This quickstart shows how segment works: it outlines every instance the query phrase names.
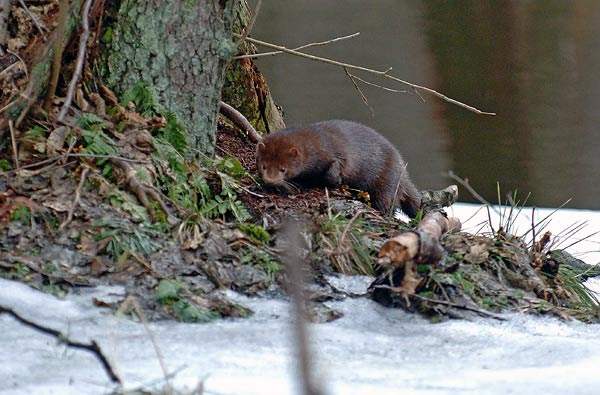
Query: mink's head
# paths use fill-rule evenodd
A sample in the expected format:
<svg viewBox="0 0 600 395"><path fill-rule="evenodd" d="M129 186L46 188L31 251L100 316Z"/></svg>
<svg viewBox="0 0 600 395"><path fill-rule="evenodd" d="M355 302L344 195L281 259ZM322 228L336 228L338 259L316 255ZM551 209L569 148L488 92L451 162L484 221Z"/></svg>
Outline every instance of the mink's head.
<svg viewBox="0 0 600 395"><path fill-rule="evenodd" d="M276 132L274 135L267 136L263 141L257 144L257 152L256 156L257 168L262 178L267 185L276 186L284 186L287 180L291 179L299 175L302 170L302 162L301 153L298 145L291 142L287 136L277 136Z"/></svg>

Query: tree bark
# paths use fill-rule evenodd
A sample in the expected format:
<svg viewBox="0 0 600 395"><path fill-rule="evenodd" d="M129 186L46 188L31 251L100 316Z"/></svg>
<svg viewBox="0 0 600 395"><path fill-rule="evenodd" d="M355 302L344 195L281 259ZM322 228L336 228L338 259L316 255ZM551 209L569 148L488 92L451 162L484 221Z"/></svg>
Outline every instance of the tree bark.
<svg viewBox="0 0 600 395"><path fill-rule="evenodd" d="M119 95L141 82L145 84L155 96L156 100L163 109L174 114L188 131L188 157L196 150L209 154L213 152L215 145L216 118L224 79L224 69L227 61L237 50L232 37L232 19L239 0L176 1L156 0L140 2L131 0L120 1L112 24L108 28L105 38L109 37L105 50L105 82Z"/></svg>
<svg viewBox="0 0 600 395"><path fill-rule="evenodd" d="M284 128L285 124L282 116L274 101L265 79L252 59L246 58L237 60L232 60L227 69L222 95L223 101L240 111L257 130L264 132L269 132ZM241 33L248 24L252 15L246 0L240 0L234 10L233 28L235 32ZM251 43L245 42L240 45L240 54L251 54L256 53L256 48Z"/></svg>

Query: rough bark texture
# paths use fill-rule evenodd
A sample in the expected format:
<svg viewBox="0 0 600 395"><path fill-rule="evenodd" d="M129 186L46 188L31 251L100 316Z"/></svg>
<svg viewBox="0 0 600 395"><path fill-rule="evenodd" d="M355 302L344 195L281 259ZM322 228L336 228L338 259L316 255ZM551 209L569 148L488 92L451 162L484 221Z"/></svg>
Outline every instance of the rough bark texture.
<svg viewBox="0 0 600 395"><path fill-rule="evenodd" d="M142 1L123 0L119 5L114 20L105 37L107 41L105 50L106 60L105 80L112 89L121 94L141 82L147 85L154 94L157 101L165 110L174 113L189 132L188 141L189 152L196 149L209 154L213 152L215 144L216 119L223 81L226 62L237 50L231 36L231 23L238 0L219 1L215 0L198 1L182 0L172 1L160 0Z"/></svg>
<svg viewBox="0 0 600 395"><path fill-rule="evenodd" d="M247 59L233 60L227 69L225 83L222 93L223 101L231 105L243 114L256 129L263 132L269 132L286 127L281 114L275 104L265 79L252 59ZM234 12L233 27L234 31L241 33L251 18L251 11L246 0L237 2ZM240 46L240 54L256 53L255 47L249 43L245 43Z"/></svg>

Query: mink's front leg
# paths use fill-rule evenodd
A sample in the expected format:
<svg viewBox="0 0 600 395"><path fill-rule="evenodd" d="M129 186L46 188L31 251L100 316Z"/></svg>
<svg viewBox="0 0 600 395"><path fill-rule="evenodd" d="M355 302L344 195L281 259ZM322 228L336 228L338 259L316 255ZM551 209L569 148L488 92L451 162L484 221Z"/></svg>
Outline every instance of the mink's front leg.
<svg viewBox="0 0 600 395"><path fill-rule="evenodd" d="M339 187L342 183L342 170L340 162L336 160L332 162L330 166L325 173L325 180L327 184L333 187Z"/></svg>

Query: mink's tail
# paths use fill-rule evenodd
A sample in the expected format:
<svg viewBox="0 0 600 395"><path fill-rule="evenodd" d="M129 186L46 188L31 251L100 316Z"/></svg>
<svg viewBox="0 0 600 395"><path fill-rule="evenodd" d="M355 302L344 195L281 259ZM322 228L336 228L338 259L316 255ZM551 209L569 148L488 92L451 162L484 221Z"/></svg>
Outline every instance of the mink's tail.
<svg viewBox="0 0 600 395"><path fill-rule="evenodd" d="M407 176L402 183L402 188L398 192L397 201L399 201L402 210L405 214L411 218L415 218L417 214L421 207L421 202L422 198L420 193L412 182Z"/></svg>

